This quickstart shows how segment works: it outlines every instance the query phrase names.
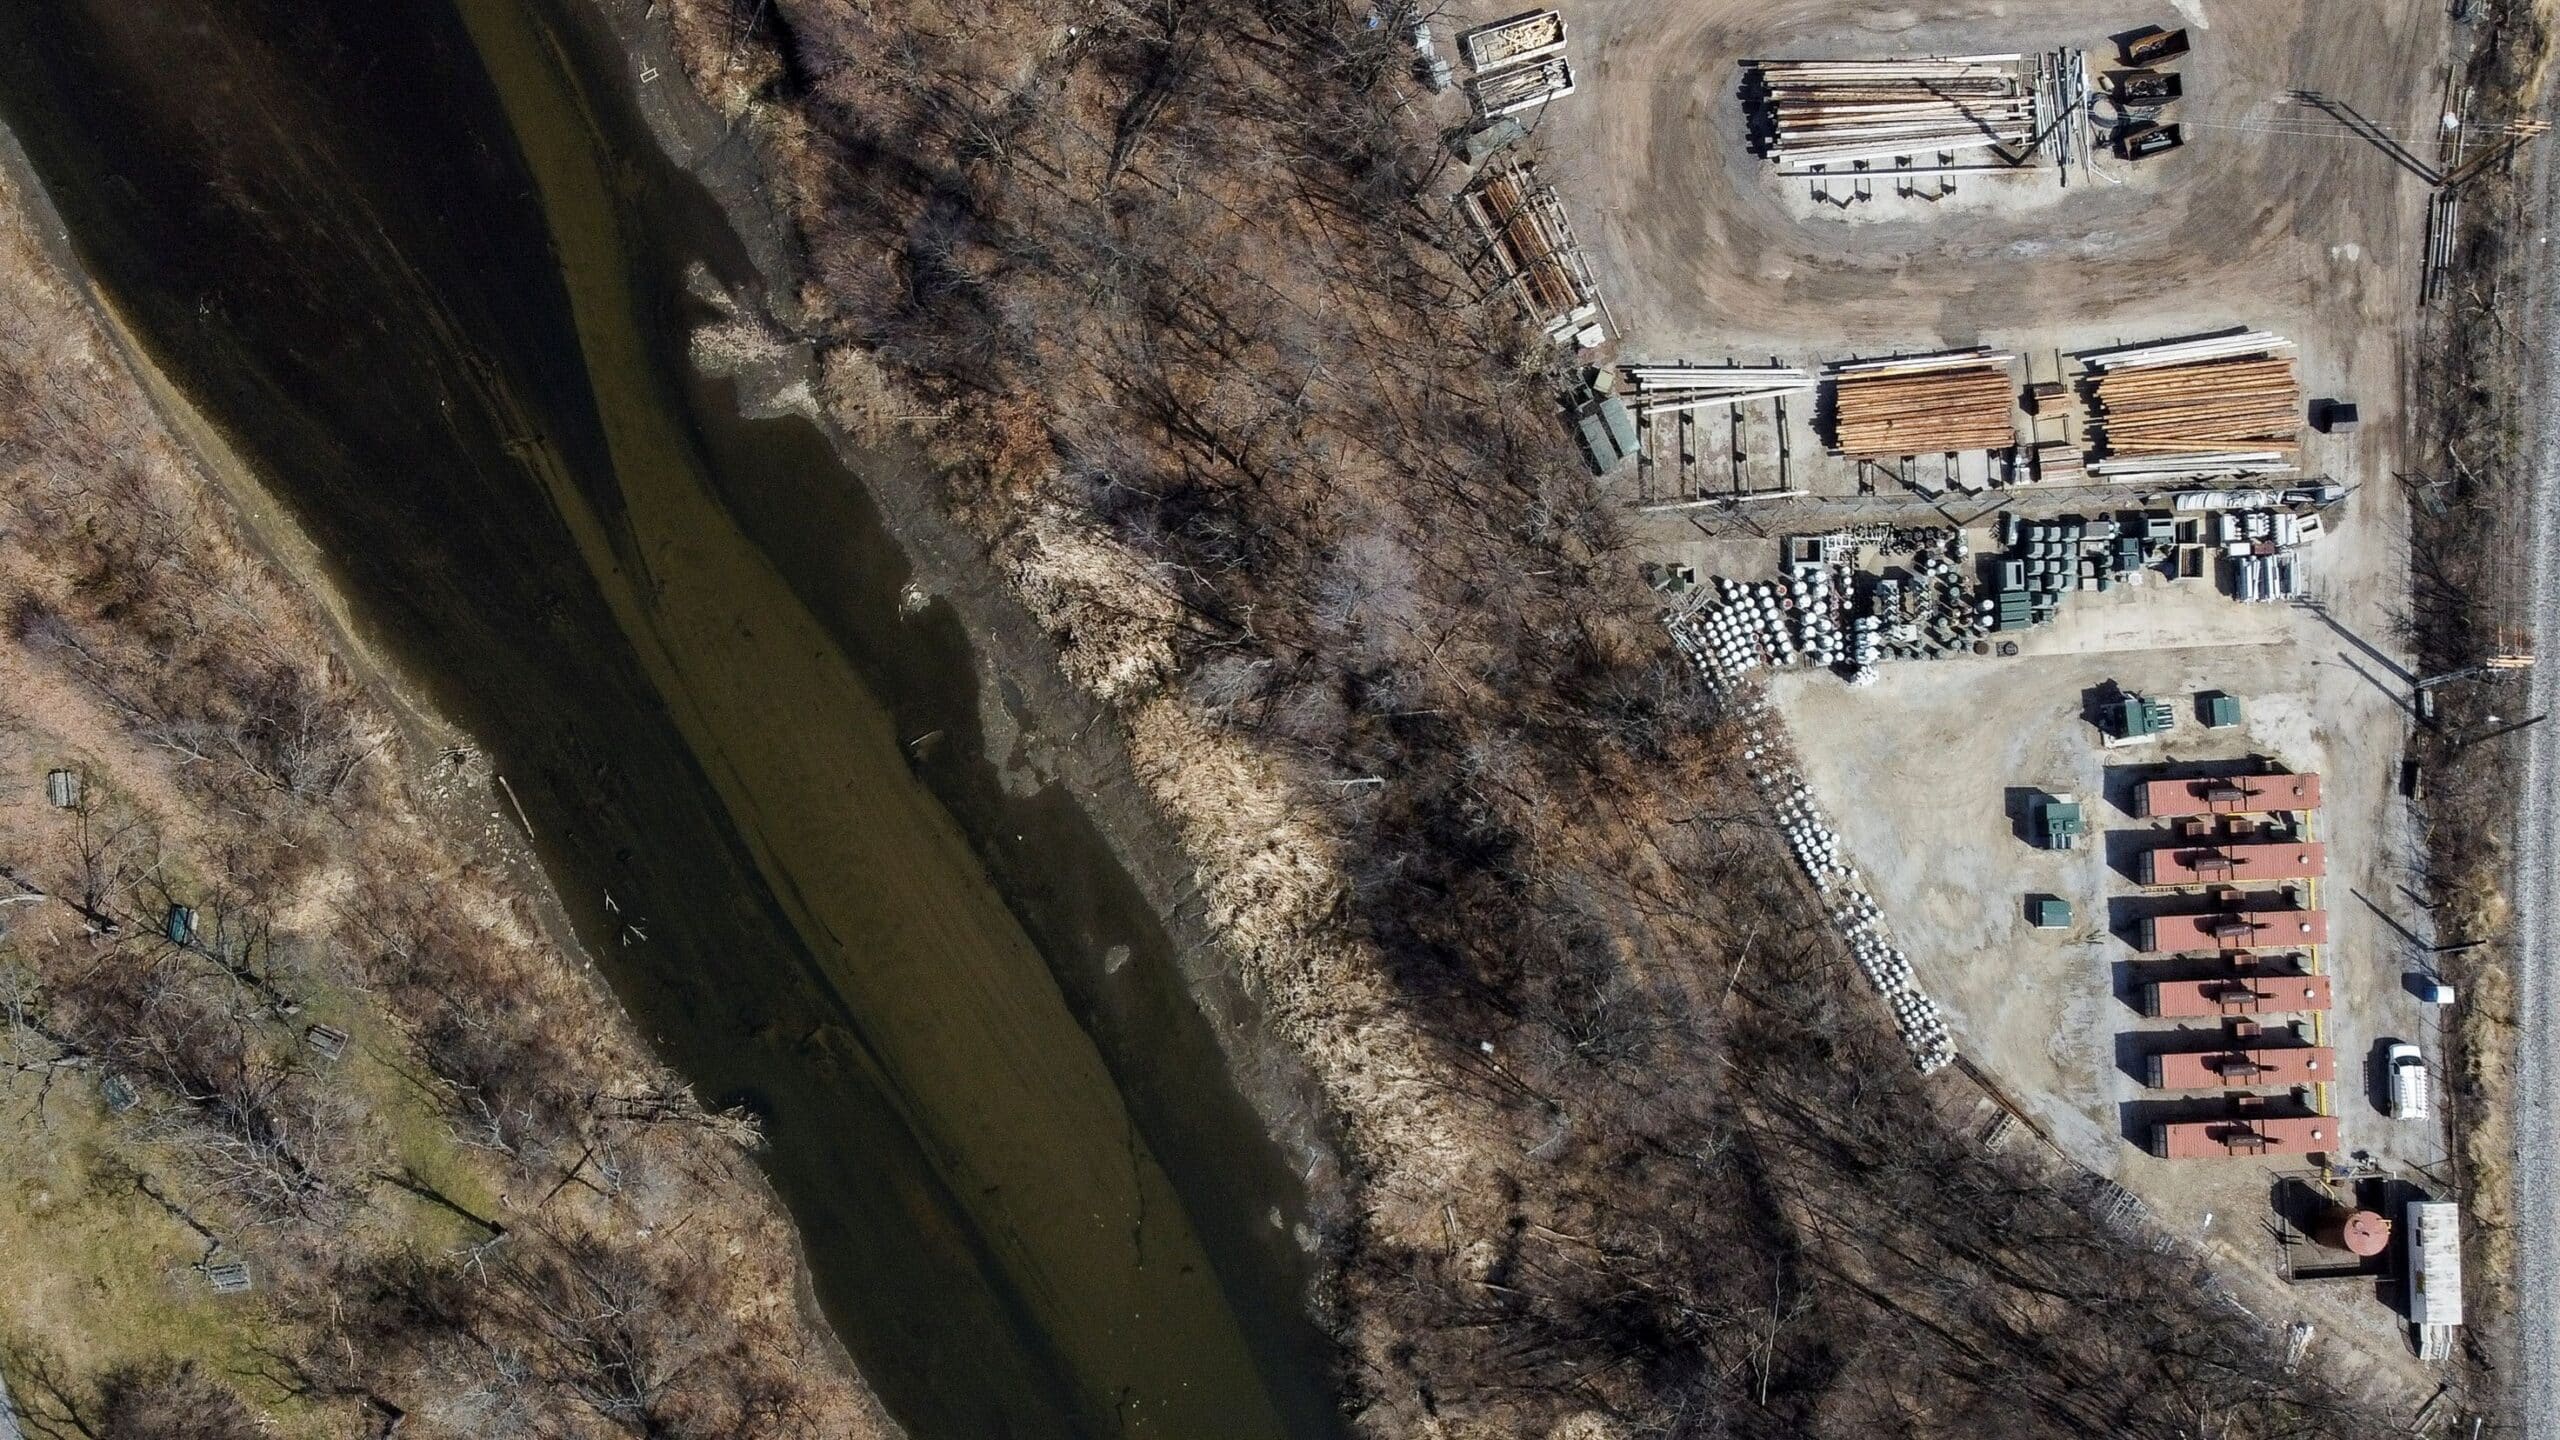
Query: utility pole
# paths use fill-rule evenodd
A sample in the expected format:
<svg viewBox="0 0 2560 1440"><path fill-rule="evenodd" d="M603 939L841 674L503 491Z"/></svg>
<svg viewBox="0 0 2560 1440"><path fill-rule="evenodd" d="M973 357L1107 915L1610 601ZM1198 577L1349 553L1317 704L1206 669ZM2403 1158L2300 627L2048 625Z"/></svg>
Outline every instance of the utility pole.
<svg viewBox="0 0 2560 1440"><path fill-rule="evenodd" d="M2420 303L2431 306L2441 295L2443 276L2450 264L2454 242L2459 233L2463 189L2481 174L2506 160L2551 128L2547 122L2528 118L2480 130L2489 143L2476 153L2466 154L2474 130L2463 120L2471 99L2469 91L2455 92L2456 77L2449 76L2441 119L2437 158L2433 163L2419 156L2383 127L2348 105L2315 91L2295 90L2287 98L2318 112L2368 143L2426 183L2430 190Z"/></svg>
<svg viewBox="0 0 2560 1440"><path fill-rule="evenodd" d="M2533 665L2533 655L2518 649L2503 649L2474 665L2419 678L2414 684L2416 714L2422 724L2433 725L2435 718L2434 692L2440 687L2464 680L2526 670Z"/></svg>

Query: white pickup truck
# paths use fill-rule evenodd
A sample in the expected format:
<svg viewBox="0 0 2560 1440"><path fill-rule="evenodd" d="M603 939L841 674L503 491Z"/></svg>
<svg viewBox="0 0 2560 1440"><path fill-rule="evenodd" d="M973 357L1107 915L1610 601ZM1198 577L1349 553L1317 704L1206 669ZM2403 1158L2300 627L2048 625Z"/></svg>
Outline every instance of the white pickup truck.
<svg viewBox="0 0 2560 1440"><path fill-rule="evenodd" d="M2398 1119L2423 1120L2429 1116L2429 1079L2426 1063L2418 1047L2412 1043L2400 1042L2392 1045L2385 1051L2385 1061L2388 1071L2391 1111Z"/></svg>

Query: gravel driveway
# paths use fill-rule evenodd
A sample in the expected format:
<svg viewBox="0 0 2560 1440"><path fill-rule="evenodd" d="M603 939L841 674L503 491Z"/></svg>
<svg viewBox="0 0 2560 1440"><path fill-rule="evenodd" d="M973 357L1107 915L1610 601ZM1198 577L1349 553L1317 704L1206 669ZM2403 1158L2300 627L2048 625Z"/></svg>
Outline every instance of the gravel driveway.
<svg viewBox="0 0 2560 1440"><path fill-rule="evenodd" d="M2552 787L2560 780L2560 724L2542 724L2525 731L2526 757L2517 825L2515 901L2520 990L2517 1087L2518 1155L2514 1202L2521 1300L2522 1412L2526 1440L2560 1440L2560 1354L2555 1354L2555 1306L2560 1306L2560 1185L2554 1184L2560 1160L2560 1114L2553 1107L2555 1081L2560 1081L2560 1030L2554 1023L2560 980L2560 881L2552 866L2560 841ZM2536 479L2530 577L2535 651L2546 660L2530 672L2530 714L2548 714L2560 705L2560 519L2553 512L2560 499L2560 411L2549 402L2560 389L2560 323L2546 258L2529 265L2526 316L2529 353L2526 394L2538 427L2530 457ZM2532 152L2537 212L2547 223L2560 209L2560 157L2547 143Z"/></svg>

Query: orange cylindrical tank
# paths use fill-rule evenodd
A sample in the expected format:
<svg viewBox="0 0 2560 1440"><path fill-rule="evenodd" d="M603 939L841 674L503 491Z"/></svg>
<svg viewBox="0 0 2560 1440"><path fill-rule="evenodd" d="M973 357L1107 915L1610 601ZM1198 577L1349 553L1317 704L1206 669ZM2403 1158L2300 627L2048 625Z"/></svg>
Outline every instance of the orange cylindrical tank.
<svg viewBox="0 0 2560 1440"><path fill-rule="evenodd" d="M2380 1254L2388 1244L2392 1227L2386 1218L2374 1211L2338 1206L2325 1213L2315 1227L2314 1236L2321 1244L2360 1256L2368 1257Z"/></svg>

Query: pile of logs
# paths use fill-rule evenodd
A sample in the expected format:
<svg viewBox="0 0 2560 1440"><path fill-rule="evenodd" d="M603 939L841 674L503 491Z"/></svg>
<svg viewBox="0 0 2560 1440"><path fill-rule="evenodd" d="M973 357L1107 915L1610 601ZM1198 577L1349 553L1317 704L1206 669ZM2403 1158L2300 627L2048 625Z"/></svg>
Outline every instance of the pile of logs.
<svg viewBox="0 0 2560 1440"><path fill-rule="evenodd" d="M1502 272L1504 281L1515 288L1534 320L1543 324L1586 303L1596 291L1575 243L1569 223L1555 192L1524 167L1498 170L1461 195L1458 202Z"/></svg>
<svg viewBox="0 0 2560 1440"><path fill-rule="evenodd" d="M1933 356L1846 364L1835 367L1835 449L1848 457L1880 459L2008 448L2016 443L2014 412L2017 393L2008 355L1976 349Z"/></svg>
<svg viewBox="0 0 2560 1440"><path fill-rule="evenodd" d="M1479 117L1488 120L1536 106L1575 92L1575 83L1569 63L1559 54L1520 66L1470 77L1466 82L1466 91Z"/></svg>
<svg viewBox="0 0 2560 1440"><path fill-rule="evenodd" d="M1826 164L1954 152L1993 146L2006 147L2023 161L2031 152L2038 125L2036 91L2018 54L1894 61L1748 61L1769 138L1768 158L1781 163Z"/></svg>
<svg viewBox="0 0 2560 1440"><path fill-rule="evenodd" d="M2082 356L2093 375L2091 427L2101 458L2091 469L2112 477L2201 474L2238 470L2285 472L2295 469L2303 407L2291 343L2264 331L2128 348Z"/></svg>
<svg viewBox="0 0 2560 1440"><path fill-rule="evenodd" d="M1562 16L1551 9L1524 14L1473 29L1458 37L1459 50L1475 73L1466 83L1466 91L1479 118L1487 120L1537 106L1575 92L1573 72L1564 55L1567 31Z"/></svg>

